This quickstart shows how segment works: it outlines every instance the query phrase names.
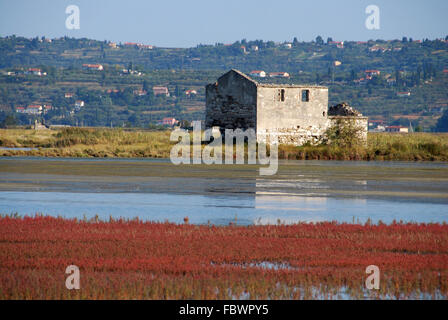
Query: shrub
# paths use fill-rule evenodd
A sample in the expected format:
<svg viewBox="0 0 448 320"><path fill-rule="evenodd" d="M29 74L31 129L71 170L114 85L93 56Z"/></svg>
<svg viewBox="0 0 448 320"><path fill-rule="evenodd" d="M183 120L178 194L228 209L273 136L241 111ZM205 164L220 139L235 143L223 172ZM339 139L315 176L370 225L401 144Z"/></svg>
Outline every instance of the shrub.
<svg viewBox="0 0 448 320"><path fill-rule="evenodd" d="M363 138L363 134L364 128L356 124L354 120L350 119L337 119L335 123L328 129L325 134L326 138L324 143L343 148L352 148L361 146L366 144Z"/></svg>

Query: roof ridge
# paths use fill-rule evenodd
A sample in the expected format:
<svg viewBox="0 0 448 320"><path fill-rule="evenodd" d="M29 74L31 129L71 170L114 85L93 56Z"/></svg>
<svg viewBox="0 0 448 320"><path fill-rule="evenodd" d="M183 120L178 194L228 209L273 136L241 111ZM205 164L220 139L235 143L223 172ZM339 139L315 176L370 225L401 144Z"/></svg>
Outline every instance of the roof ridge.
<svg viewBox="0 0 448 320"><path fill-rule="evenodd" d="M238 74L250 81L256 84L257 86L258 84L259 83L244 73L237 69L232 68L230 71L233 71Z"/></svg>
<svg viewBox="0 0 448 320"><path fill-rule="evenodd" d="M293 88L291 87L302 88L320 88L329 89L327 88L329 87L325 86L306 84L293 84L279 83L281 84L273 83L269 83L259 82L253 79L244 73L237 69L232 68L232 69L227 72L220 77L218 79L225 75L226 74L232 71L255 84L258 87L274 87L279 88L284 87L288 87Z"/></svg>

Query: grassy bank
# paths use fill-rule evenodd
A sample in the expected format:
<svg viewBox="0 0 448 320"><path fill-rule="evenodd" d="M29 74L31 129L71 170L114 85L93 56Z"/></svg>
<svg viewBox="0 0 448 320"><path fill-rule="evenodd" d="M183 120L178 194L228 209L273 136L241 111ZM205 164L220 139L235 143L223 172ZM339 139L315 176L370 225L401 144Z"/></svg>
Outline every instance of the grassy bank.
<svg viewBox="0 0 448 320"><path fill-rule="evenodd" d="M367 146L358 146L347 148L334 145L306 146L297 147L291 146L280 146L279 151L279 158L284 159L293 159L302 160L306 159L325 160L389 160L412 161L448 161L448 134L420 133L405 134L387 133L368 133L368 139Z"/></svg>
<svg viewBox="0 0 448 320"><path fill-rule="evenodd" d="M412 224L370 225L328 223L260 226L226 226L188 225L188 218L183 225L120 220L100 221L96 219L83 221L38 216L23 218L5 216L0 218L0 299L242 299L286 299L389 298L446 298L448 294L448 226L444 224ZM66 267L74 264L80 268L81 289L69 291L65 287ZM365 290L366 268L371 264L380 268L380 289L376 290Z"/></svg>
<svg viewBox="0 0 448 320"><path fill-rule="evenodd" d="M29 148L36 148L36 150L0 150L0 156L28 156L71 157L135 157L168 158L173 143L169 141L170 131L127 131L120 129L88 129L71 128L67 129L39 131L20 129L0 129L0 147ZM305 159L326 160L396 160L411 161L418 160L441 161L448 161L448 134L415 133L407 134L369 133L367 146L342 147L337 145L303 146L299 147L284 145L279 146L279 158L301 160Z"/></svg>
<svg viewBox="0 0 448 320"><path fill-rule="evenodd" d="M36 148L36 150L25 151L13 150L1 150L0 155L6 156L11 155L23 155L57 157L112 157L131 158L135 157L168 158L170 153L171 145L169 139L170 135L170 131L127 131L119 129L91 129L69 128L70 129L50 130L39 130L41 131L18 129L4 129L0 130L0 147Z"/></svg>

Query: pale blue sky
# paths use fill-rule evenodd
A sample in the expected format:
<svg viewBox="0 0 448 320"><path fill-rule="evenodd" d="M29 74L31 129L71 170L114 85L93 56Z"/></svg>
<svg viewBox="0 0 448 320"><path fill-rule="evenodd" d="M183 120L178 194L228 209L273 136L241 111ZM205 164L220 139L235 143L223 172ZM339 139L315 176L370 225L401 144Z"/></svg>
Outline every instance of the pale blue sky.
<svg viewBox="0 0 448 320"><path fill-rule="evenodd" d="M293 0L156 0L15 0L0 0L0 35L4 36L14 34L27 37L44 36L52 38L66 35L72 37L83 37L121 42L141 42L158 46L179 47L190 47L198 44L230 43L245 38L249 40L261 39L279 41L292 40L295 35L301 41L309 41L320 35L325 39L330 36L337 40L400 39L403 35L416 39L444 37L448 34L448 0L316 0L309 1ZM78 5L80 9L80 30L67 30L65 26L66 15L65 8L70 4ZM380 30L367 30L364 23L366 19L365 8L371 4L377 5L380 9Z"/></svg>

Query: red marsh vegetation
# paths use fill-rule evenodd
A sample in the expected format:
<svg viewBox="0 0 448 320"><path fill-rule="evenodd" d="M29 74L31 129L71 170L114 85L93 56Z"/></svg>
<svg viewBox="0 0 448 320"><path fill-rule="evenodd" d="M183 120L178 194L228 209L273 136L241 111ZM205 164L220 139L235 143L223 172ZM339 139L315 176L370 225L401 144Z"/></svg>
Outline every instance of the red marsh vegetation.
<svg viewBox="0 0 448 320"><path fill-rule="evenodd" d="M405 224L399 223L372 225L326 223L286 225L246 226L216 226L143 222L138 220L82 221L40 216L19 218L5 216L0 218L0 299L222 299L239 298L262 299L391 298L446 298L448 294L448 224ZM69 291L65 286L67 265L79 266L81 289ZM380 290L365 289L366 269L370 265L377 265L380 270Z"/></svg>

